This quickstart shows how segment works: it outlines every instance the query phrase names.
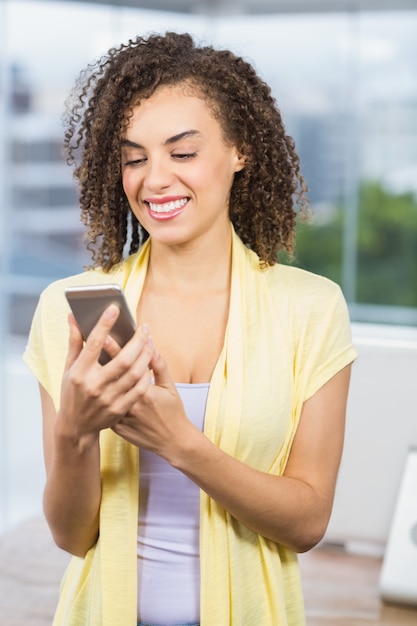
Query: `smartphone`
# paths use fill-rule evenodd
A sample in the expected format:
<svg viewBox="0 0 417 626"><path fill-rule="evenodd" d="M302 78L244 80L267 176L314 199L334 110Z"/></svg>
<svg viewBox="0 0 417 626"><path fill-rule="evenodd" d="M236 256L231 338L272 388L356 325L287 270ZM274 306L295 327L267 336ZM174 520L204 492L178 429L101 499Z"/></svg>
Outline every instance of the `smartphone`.
<svg viewBox="0 0 417 626"><path fill-rule="evenodd" d="M103 284L101 285L92 285L68 287L64 292L79 327L84 340L86 340L91 331L98 321L104 311L109 305L114 304L119 308L120 312L119 316L110 333L110 334L122 348L133 335L135 331L136 325L128 307L122 290L120 286L116 284ZM110 360L109 355L103 350L98 361L103 365Z"/></svg>

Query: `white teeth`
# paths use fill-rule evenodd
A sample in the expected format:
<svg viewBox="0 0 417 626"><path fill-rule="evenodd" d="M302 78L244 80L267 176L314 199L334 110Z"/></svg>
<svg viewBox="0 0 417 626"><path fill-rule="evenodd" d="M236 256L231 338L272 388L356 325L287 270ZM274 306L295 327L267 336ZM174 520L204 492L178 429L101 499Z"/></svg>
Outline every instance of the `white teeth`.
<svg viewBox="0 0 417 626"><path fill-rule="evenodd" d="M188 201L187 197L179 200L167 202L162 204L158 204L149 202L150 209L154 212L161 213L168 213L180 208L184 206Z"/></svg>

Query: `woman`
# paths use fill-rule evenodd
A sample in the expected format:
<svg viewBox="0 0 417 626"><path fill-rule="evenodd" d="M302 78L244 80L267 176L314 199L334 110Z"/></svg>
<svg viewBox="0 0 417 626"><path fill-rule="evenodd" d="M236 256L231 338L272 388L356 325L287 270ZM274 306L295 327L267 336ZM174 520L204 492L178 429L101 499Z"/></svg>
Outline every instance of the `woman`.
<svg viewBox="0 0 417 626"><path fill-rule="evenodd" d="M350 369L354 357L346 305L338 287L326 279L276 262L279 250L292 251L296 215L294 199L306 210L305 188L292 140L287 136L271 93L249 64L229 52L196 46L189 35L171 33L136 39L114 50L82 75L69 111L65 145L80 185L80 204L95 268L52 284L42 293L24 358L40 381L47 476L44 497L45 514L56 544L74 555L64 579L54 625L130 626L135 624L225 626L299 626L305 622L296 553L311 549L323 536L329 519L342 448ZM106 310L85 343L63 296L68 285L120 283L139 326L133 338L122 349L108 336L119 312L113 305ZM112 358L105 366L97 362L103 347Z"/></svg>

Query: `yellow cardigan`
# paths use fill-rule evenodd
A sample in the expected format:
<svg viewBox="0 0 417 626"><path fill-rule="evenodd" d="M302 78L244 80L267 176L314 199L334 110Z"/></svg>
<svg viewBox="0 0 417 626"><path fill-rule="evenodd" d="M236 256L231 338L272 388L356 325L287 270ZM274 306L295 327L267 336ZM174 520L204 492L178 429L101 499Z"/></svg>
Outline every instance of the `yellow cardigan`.
<svg viewBox="0 0 417 626"><path fill-rule="evenodd" d="M204 431L207 437L228 454L257 469L275 475L283 474L304 401L315 393L332 376L355 358L346 304L338 286L329 280L296 268L279 265L261 270L257 255L246 248L233 231L232 276L230 310L224 346L212 377L206 410ZM304 609L297 557L292 551L250 531L201 491L200 528L201 581L201 626L303 626ZM139 480L138 450L109 430L101 432L102 500L100 514L100 538L85 558L73 557L64 576L54 626L135 626L137 619L137 523ZM99 270L93 270L53 283L43 292L35 315L24 359L58 407L61 381L68 341L67 317L68 309L63 290L69 285L118 282L124 290L131 309L135 311L145 278L151 243L149 239L141 249L107 274Z"/></svg>

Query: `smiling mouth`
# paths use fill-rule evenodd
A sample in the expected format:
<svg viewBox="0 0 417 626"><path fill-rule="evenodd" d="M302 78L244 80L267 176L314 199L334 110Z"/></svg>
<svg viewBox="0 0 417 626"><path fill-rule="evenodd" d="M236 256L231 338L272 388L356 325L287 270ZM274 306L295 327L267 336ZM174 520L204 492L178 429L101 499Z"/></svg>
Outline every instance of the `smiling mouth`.
<svg viewBox="0 0 417 626"><path fill-rule="evenodd" d="M187 198L183 198L178 200L161 203L147 202L150 209L153 213L164 214L170 214L175 212L184 207L188 203L189 199Z"/></svg>

